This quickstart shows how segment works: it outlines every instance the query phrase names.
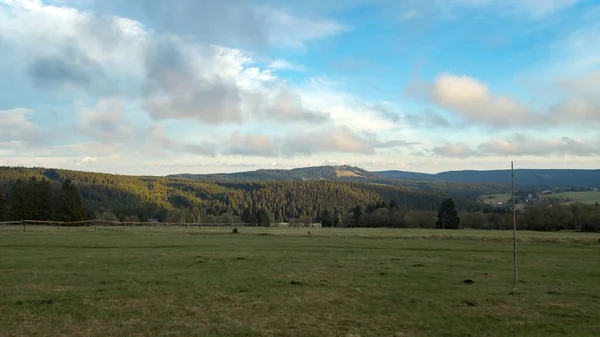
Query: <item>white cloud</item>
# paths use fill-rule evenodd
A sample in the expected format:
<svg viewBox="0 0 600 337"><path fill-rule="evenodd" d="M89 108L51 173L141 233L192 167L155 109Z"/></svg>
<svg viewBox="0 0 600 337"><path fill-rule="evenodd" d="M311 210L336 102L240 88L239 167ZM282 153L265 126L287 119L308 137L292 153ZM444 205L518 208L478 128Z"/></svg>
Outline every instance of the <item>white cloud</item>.
<svg viewBox="0 0 600 337"><path fill-rule="evenodd" d="M0 110L0 145L4 142L15 142L19 144L32 143L39 140L41 135L38 127L27 118L29 116L34 112L30 109L18 108L14 109L6 110Z"/></svg>
<svg viewBox="0 0 600 337"><path fill-rule="evenodd" d="M436 156L452 158L495 157L534 157L543 158L551 156L555 158L562 157L568 157L572 158L581 157L591 157L600 155L600 136L593 138L562 136L564 137L536 137L518 133L506 138L494 138L474 146L468 144L463 142L447 142L443 145L432 148L431 153Z"/></svg>
<svg viewBox="0 0 600 337"><path fill-rule="evenodd" d="M389 115L390 110L382 111L381 106L365 103L365 101L355 96L342 91L336 90L336 83L330 81L317 78L313 78L308 84L296 90L301 95L303 104L311 111L318 111L328 114L331 120L334 125L343 125L355 132L383 132L397 129L403 127L402 121L398 119L394 121L392 116Z"/></svg>
<svg viewBox="0 0 600 337"><path fill-rule="evenodd" d="M294 16L282 11L267 7L264 7L258 10L261 16L263 16L270 25L268 31L269 36L268 40L272 44L298 48L302 49L306 48L304 41L320 39L330 36L347 32L350 28L334 21L326 20L311 20Z"/></svg>
<svg viewBox="0 0 600 337"><path fill-rule="evenodd" d="M332 129L327 128L323 128L308 132L300 132L292 135L285 139L282 146L282 151L284 156L291 157L301 155L308 155L316 153L330 153L335 152L354 153L375 154L371 141L354 133L348 128L344 126L340 126Z"/></svg>
<svg viewBox="0 0 600 337"><path fill-rule="evenodd" d="M125 112L124 103L118 100L100 100L95 108L82 107L79 111L78 129L85 134L87 138L97 140L104 144L113 144L127 142L136 136L137 128L131 123L124 118Z"/></svg>
<svg viewBox="0 0 600 337"><path fill-rule="evenodd" d="M163 33L167 32L184 36L189 36L202 43L231 45L251 49L258 49L270 47L289 47L304 50L307 42L313 41L344 33L349 30L347 26L336 21L313 17L304 17L296 13L290 13L277 2L275 6L263 5L241 0L179 0L175 2L168 0L155 0L150 4L145 0L130 0L125 3L119 0L93 0L79 5L97 12L121 15L127 14L131 19L142 20L158 32Z"/></svg>
<svg viewBox="0 0 600 337"><path fill-rule="evenodd" d="M271 61L268 66L269 69L278 70L289 70L302 71L306 71L306 68L302 65L296 64L287 60L280 58Z"/></svg>
<svg viewBox="0 0 600 337"><path fill-rule="evenodd" d="M473 156L477 154L475 151L470 148L467 144L463 143L446 143L446 144L434 147L431 151L434 155L443 157L460 158L465 158Z"/></svg>
<svg viewBox="0 0 600 337"><path fill-rule="evenodd" d="M470 121L488 123L494 125L504 125L518 123L529 122L529 117L527 109L510 97L492 94L487 85L473 78L466 76L458 76L450 74L441 74L437 78L429 94L432 100L441 106L452 110L458 113L464 118Z"/></svg>
<svg viewBox="0 0 600 337"><path fill-rule="evenodd" d="M277 156L277 149L268 136L261 134L242 134L237 131L230 135L229 142L229 147L228 154L247 156L257 156L270 157Z"/></svg>
<svg viewBox="0 0 600 337"><path fill-rule="evenodd" d="M29 61L27 73L40 90L69 92L80 96L82 91L96 97L102 98L109 94L129 98L140 98L144 109L156 120L172 119L195 120L213 124L226 123L239 123L255 118L280 121L323 121L328 117L302 106L301 99L291 87L281 91L283 81L272 74L270 70L256 67L250 54L240 50L220 46L196 43L175 35L158 34L146 29L140 22L112 16L100 17L68 8L48 6L37 6L35 10L0 8L0 37L7 40L10 51ZM26 24L22 22L36 22L36 25Z"/></svg>
<svg viewBox="0 0 600 337"><path fill-rule="evenodd" d="M479 145L479 150L482 155L497 155L506 156L510 155L523 156L546 156L550 155L567 156L596 156L600 154L600 140L580 138L563 137L559 137L544 139L540 139L521 134L517 134L508 139L496 139Z"/></svg>
<svg viewBox="0 0 600 337"><path fill-rule="evenodd" d="M408 89L409 94L420 100L427 100L446 110L450 111L463 122L463 126L484 125L499 128L523 128L528 129L549 128L557 128L576 125L588 128L596 127L600 120L600 99L595 93L600 86L600 72L592 72L578 77L561 79L552 85L553 89L547 89L548 94L555 92L560 92L559 101L552 106L540 108L522 104L512 97L493 93L486 84L474 78L466 76L459 76L445 73L438 76L433 84L417 82L410 83ZM437 121L437 125L452 126L445 119L435 112L428 109L419 117L414 114L406 115L413 125L426 124Z"/></svg>

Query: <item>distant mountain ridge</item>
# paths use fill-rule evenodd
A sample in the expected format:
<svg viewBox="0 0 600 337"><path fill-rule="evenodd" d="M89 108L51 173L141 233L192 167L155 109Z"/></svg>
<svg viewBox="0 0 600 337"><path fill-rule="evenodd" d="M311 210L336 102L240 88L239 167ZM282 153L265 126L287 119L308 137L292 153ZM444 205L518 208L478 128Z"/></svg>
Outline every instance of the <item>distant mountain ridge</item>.
<svg viewBox="0 0 600 337"><path fill-rule="evenodd" d="M342 166L325 166L298 168L286 170L282 169L264 169L246 172L207 174L182 174L170 175L169 177L185 178L197 180L240 181L295 180L334 180L367 182L389 184L412 185L408 182L424 183L422 184L439 182L448 183L483 184L490 184L509 185L511 181L511 170L475 170L449 171L432 174L397 170L379 171L369 171L353 166L344 165ZM600 170L566 169L515 169L515 183L519 186L528 186L562 188L585 187L600 188Z"/></svg>
<svg viewBox="0 0 600 337"><path fill-rule="evenodd" d="M342 178L367 179L377 177L373 173L357 167L349 166L343 166L322 166L287 169L262 169L254 171L230 173L194 174L188 174L190 173L170 175L166 177L184 178L188 178L200 180L215 180L219 181L238 180L258 181L275 180L333 180Z"/></svg>

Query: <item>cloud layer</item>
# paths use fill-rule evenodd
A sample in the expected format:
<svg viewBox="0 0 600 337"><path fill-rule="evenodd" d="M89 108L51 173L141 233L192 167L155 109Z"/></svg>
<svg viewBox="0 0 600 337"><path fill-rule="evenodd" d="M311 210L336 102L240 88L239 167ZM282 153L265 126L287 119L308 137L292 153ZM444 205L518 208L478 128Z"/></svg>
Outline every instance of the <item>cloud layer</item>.
<svg viewBox="0 0 600 337"><path fill-rule="evenodd" d="M100 0L0 0L0 91L10 93L0 101L0 165L40 165L134 172L137 168L160 173L188 166L204 170L317 165L324 163L349 163L375 169L399 168L433 172L443 165L487 167L513 156L563 165L567 157L589 166L597 166L600 119L600 60L595 42L599 30L600 7L576 0L367 1L363 0L318 2L231 0L132 1ZM501 43L491 52L474 41L487 41L493 31L502 32ZM482 19L488 24L482 32L473 29Z"/></svg>

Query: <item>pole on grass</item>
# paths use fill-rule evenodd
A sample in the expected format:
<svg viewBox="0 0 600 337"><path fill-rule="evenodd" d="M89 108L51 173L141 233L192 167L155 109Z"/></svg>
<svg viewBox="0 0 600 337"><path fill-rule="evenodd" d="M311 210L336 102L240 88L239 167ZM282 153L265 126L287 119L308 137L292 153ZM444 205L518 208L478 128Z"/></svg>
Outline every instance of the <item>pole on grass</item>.
<svg viewBox="0 0 600 337"><path fill-rule="evenodd" d="M511 166L512 188L512 202L513 224L513 263L514 283L517 284L518 282L518 278L517 255L517 251L516 228L516 214L515 203L514 180L514 162L511 161Z"/></svg>

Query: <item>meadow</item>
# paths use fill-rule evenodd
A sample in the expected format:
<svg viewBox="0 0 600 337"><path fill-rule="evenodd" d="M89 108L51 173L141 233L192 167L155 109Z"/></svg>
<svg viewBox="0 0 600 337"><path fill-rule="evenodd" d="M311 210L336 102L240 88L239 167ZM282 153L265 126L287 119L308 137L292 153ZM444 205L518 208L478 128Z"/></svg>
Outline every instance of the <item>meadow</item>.
<svg viewBox="0 0 600 337"><path fill-rule="evenodd" d="M506 204L511 200L512 195L510 194L485 194L480 197L483 202L487 204L495 206L499 204L499 203Z"/></svg>
<svg viewBox="0 0 600 337"><path fill-rule="evenodd" d="M600 202L600 191L580 191L578 192L568 192L556 193L550 197L557 198L566 198L571 200L570 204L576 202L582 203L593 204Z"/></svg>
<svg viewBox="0 0 600 337"><path fill-rule="evenodd" d="M234 235L230 229L140 228L30 228L24 233L20 227L0 227L0 336L499 336L600 336L600 236L596 234L519 232L519 285L513 285L512 262L512 233L503 231L309 228L242 228Z"/></svg>

